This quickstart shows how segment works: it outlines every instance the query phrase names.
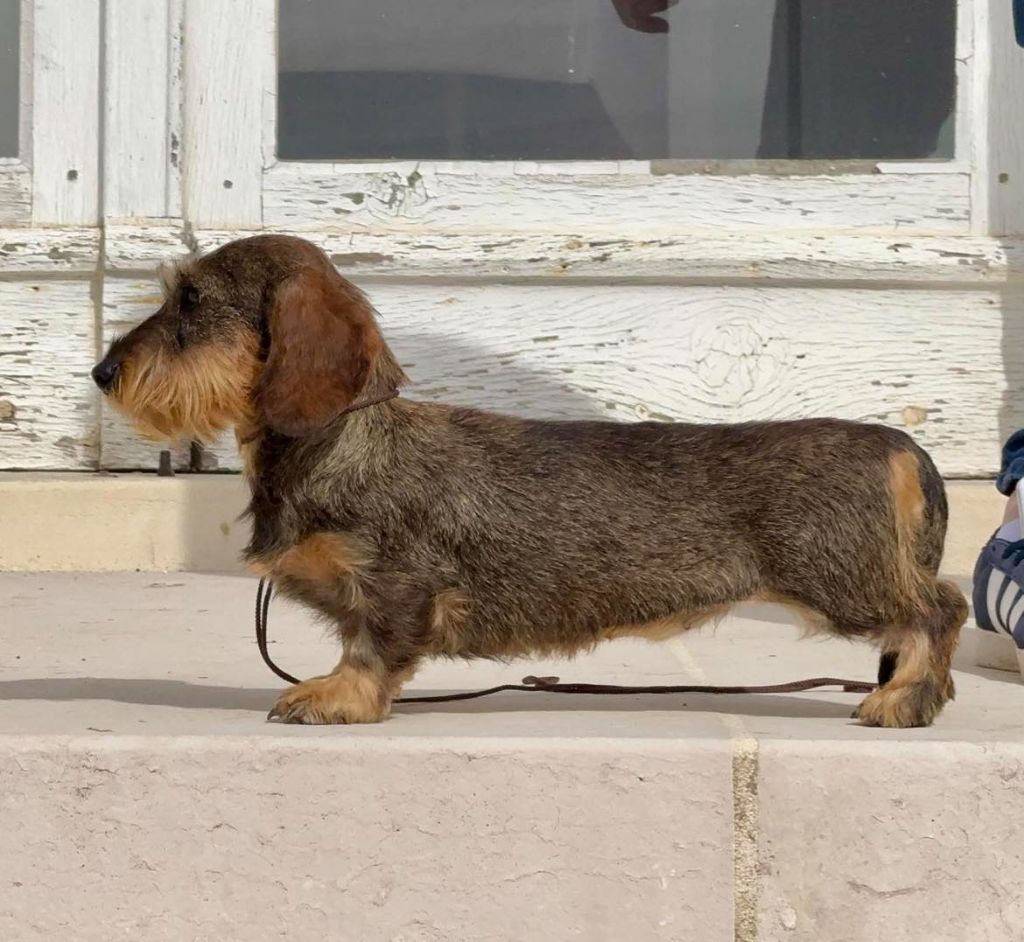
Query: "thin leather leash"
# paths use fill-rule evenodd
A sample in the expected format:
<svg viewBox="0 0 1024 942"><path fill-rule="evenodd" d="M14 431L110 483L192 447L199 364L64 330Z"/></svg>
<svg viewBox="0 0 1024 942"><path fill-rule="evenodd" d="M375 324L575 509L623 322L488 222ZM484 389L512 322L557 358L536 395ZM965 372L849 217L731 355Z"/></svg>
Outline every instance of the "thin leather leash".
<svg viewBox="0 0 1024 942"><path fill-rule="evenodd" d="M637 686L579 683L561 683L558 677L538 677L531 675L524 678L520 684L503 684L488 688L457 693L396 698L393 703L436 703L471 700L506 691L520 691L570 694L613 695L702 693L707 694L779 694L803 692L824 687L840 687L844 693L869 693L877 687L873 683L828 677L819 677L779 684L755 686L741 685L730 686L708 685L663 685ZM291 684L299 684L299 680L276 665L269 655L267 638L268 614L274 584L269 579L261 578L257 590L255 616L256 641L264 663L281 679Z"/></svg>

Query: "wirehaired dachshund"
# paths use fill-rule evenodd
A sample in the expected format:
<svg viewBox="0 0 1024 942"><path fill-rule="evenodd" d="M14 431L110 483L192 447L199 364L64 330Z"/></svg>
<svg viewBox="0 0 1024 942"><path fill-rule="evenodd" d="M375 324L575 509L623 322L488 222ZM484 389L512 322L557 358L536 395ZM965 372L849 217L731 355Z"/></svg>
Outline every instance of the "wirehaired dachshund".
<svg viewBox="0 0 1024 942"><path fill-rule="evenodd" d="M233 426L251 490L252 538L244 554L249 567L330 621L344 649L335 669L284 691L269 715L295 723L366 723L386 719L393 700L424 659L571 655L616 637L668 638L720 616L737 602L761 598L787 604L815 627L846 638L862 637L880 649L879 685L854 713L865 724L889 727L927 726L954 694L949 663L968 609L959 589L936 578L948 519L943 483L929 456L904 433L881 426L826 419L728 425L531 420L396 397L406 377L380 332L367 297L338 273L321 250L298 238L259 234L178 264L164 274L165 301L157 312L114 343L92 374L106 396L150 438L206 440Z"/></svg>

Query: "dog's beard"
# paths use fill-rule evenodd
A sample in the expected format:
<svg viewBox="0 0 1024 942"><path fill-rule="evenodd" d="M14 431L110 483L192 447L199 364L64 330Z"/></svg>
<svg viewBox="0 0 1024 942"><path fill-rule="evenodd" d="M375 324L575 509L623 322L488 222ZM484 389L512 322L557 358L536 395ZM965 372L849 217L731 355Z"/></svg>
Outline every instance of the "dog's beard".
<svg viewBox="0 0 1024 942"><path fill-rule="evenodd" d="M144 437L159 441L194 440L208 443L225 429L249 420L251 413L250 397L257 370L254 340L245 333L234 338L231 344L203 344L172 354L158 350L141 358L129 358L122 367L122 373L110 398L120 411L127 415Z"/></svg>

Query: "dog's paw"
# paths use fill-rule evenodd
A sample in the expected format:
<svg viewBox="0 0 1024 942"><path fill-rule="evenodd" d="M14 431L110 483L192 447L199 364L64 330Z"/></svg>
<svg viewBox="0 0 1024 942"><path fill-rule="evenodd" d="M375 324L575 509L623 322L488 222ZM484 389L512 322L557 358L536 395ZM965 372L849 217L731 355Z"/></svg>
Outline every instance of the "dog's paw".
<svg viewBox="0 0 1024 942"><path fill-rule="evenodd" d="M930 725L941 710L948 695L943 696L936 681L926 680L897 687L883 686L867 696L853 713L853 717L868 726L895 728L924 727Z"/></svg>
<svg viewBox="0 0 1024 942"><path fill-rule="evenodd" d="M381 687L371 675L348 668L344 668L337 673L308 680L283 692L268 714L268 719L286 723L296 723L313 725L379 722L387 716L389 701Z"/></svg>

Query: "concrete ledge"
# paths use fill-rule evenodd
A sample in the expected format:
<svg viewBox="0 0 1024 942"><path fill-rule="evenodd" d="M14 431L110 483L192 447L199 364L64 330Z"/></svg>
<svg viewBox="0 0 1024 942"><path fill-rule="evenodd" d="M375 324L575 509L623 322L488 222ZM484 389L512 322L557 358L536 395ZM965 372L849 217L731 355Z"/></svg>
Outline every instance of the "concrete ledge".
<svg viewBox="0 0 1024 942"><path fill-rule="evenodd" d="M249 524L240 518L249 499L243 479L237 475L180 475L165 478L152 474L89 474L0 472L0 571L102 571L165 570L226 571L239 569L238 556L248 538Z"/></svg>
<svg viewBox="0 0 1024 942"><path fill-rule="evenodd" d="M117 571L134 570L239 571L238 555L247 540L248 523L239 519L248 501L245 481L238 475L180 475L164 479L152 474L61 474L0 472L0 571ZM978 550L1001 519L1004 501L988 481L949 481L950 524L944 569L951 573L970 573Z"/></svg>
<svg viewBox="0 0 1024 942"><path fill-rule="evenodd" d="M861 942L953 942L1019 939L1024 907L1018 884L1024 858L1015 812L1024 798L1024 690L1016 677L960 665L957 699L930 730L883 731L860 728L848 719L857 697L836 693L751 697L564 697L540 693L510 693L467 703L399 706L393 718L377 726L303 728L264 723L278 683L261 665L251 637L252 578L231 575L73 574L0 574L4 621L0 684L0 939L25 940L312 938L378 940L628 939L703 942L791 940ZM719 629L660 646L620 640L570 663L428 665L410 686L420 692L480 687L534 672L592 681L759 683L823 674L871 678L876 658L864 645L797 639L784 611L761 605L729 617ZM271 623L275 657L300 676L321 672L335 662L337 651L296 607L275 602Z"/></svg>

